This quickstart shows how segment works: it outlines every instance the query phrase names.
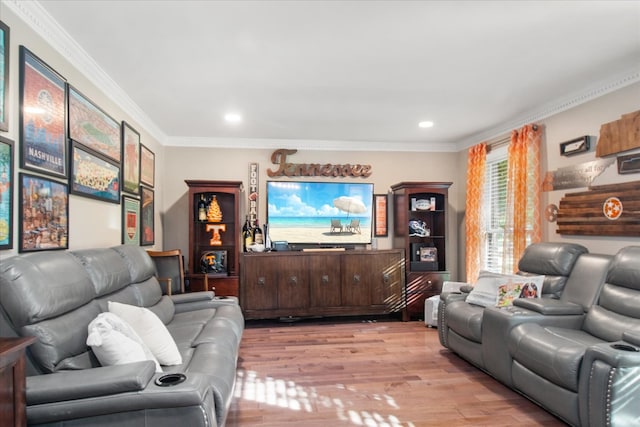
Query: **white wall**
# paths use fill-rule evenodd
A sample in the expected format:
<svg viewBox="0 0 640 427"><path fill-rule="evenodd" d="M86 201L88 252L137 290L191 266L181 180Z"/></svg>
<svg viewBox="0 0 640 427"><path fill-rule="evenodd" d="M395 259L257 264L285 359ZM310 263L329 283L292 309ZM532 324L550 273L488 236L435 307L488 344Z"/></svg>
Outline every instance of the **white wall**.
<svg viewBox="0 0 640 427"><path fill-rule="evenodd" d="M141 135L141 142L156 153L156 189L161 189L164 181L163 165L164 155L161 145L146 131L94 85L60 54L52 49L45 39L40 37L6 7L0 5L1 18L10 28L10 81L8 89L9 97L9 131L0 134L14 142L14 169L16 170L14 192L14 249L10 250L0 251L0 258L17 253L18 244L19 201L17 185L19 166L19 46L23 45L65 78L71 84L106 112L118 122L124 120L131 124ZM69 195L69 249L78 249L97 247L106 247L121 244L121 204L108 203L75 195ZM162 198L162 191L155 191L156 202L156 247L162 243L163 230L159 225L161 208L164 204ZM19 170L32 174L38 175L31 171Z"/></svg>

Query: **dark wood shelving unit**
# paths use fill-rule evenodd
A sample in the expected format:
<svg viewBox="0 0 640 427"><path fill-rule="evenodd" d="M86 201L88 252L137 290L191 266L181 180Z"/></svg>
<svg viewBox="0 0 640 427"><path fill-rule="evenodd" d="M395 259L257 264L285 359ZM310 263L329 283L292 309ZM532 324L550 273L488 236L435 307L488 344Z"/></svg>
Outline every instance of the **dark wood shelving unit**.
<svg viewBox="0 0 640 427"><path fill-rule="evenodd" d="M242 192L242 181L220 181L186 180L189 190L189 250L187 272L189 276L189 291L215 290L216 295L227 296L239 296L239 258L242 246L241 241L240 197ZM202 221L198 220L198 204L202 197L209 203L213 200L214 196L222 216L221 220L210 220ZM205 283L201 261L204 255L214 253L219 255L221 251L225 253L224 271L206 271L208 287Z"/></svg>
<svg viewBox="0 0 640 427"><path fill-rule="evenodd" d="M394 199L394 227L393 248L404 249L406 256L406 282L405 291L406 309L403 316L405 320L416 317L422 318L424 314L424 302L426 298L441 293L442 283L451 277L447 269L446 250L448 244L447 227L448 193L451 182L401 182L391 187ZM410 222L417 226L410 228Z"/></svg>

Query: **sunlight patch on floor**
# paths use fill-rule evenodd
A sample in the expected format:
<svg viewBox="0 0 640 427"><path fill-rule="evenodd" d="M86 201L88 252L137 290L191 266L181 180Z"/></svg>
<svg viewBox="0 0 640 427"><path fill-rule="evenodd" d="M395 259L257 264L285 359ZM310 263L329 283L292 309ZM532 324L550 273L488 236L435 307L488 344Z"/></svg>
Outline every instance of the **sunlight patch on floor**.
<svg viewBox="0 0 640 427"><path fill-rule="evenodd" d="M375 427L414 427L413 423L403 423L394 415L384 416L377 412L347 408L354 405L352 401L346 403L341 400L318 394L315 388L306 388L298 385L293 381L268 377L260 378L255 371L247 371L239 369L237 373L237 379L235 389L235 399L246 400L289 409L296 412L305 412L310 413L314 412L314 405L326 408L335 408L337 420L348 422L352 426ZM368 397L373 400L385 402L390 408L399 409L393 397L388 395L374 394ZM358 391L353 387L337 383L336 388L345 389L357 395Z"/></svg>

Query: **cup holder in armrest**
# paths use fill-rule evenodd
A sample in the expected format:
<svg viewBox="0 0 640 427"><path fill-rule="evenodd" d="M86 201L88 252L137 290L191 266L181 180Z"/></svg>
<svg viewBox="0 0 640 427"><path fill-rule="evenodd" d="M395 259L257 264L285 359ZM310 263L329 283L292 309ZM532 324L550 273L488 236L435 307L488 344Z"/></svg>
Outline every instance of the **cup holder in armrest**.
<svg viewBox="0 0 640 427"><path fill-rule="evenodd" d="M155 384L159 386L164 387L176 385L181 383L186 380L186 375L179 373L175 373L171 374L167 374L159 377L155 380Z"/></svg>
<svg viewBox="0 0 640 427"><path fill-rule="evenodd" d="M611 344L611 347L617 350L627 351L638 352L640 351L640 349L637 348L631 345L625 344L621 344L617 343L615 344Z"/></svg>

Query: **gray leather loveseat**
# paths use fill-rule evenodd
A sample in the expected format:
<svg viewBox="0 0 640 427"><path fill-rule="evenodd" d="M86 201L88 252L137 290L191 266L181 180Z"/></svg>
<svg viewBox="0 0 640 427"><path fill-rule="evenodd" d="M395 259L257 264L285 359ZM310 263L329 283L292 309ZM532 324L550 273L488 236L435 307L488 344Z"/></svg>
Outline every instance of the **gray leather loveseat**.
<svg viewBox="0 0 640 427"><path fill-rule="evenodd" d="M483 347L483 329L484 306L468 303L466 299L470 290L463 288L468 293L456 294L441 294L441 302L439 306L439 323L438 327L439 337L442 345L451 349L481 369L485 369L485 351L487 347ZM562 295L567 281L575 263L581 255L588 252L584 246L574 244L545 242L531 245L526 249L518 264L519 270L518 275L544 275L544 280L542 288L542 298L558 298Z"/></svg>
<svg viewBox="0 0 640 427"><path fill-rule="evenodd" d="M233 395L239 346L244 326L244 320L236 299L215 297L211 291L163 297L155 273L153 261L141 247L123 245L112 248L31 253L0 260L0 336L35 336L38 340L27 350L27 420L29 425L76 426L85 425L150 426L220 426L224 424ZM181 364L161 367L163 372L158 372L155 362L146 360L103 367L87 344L88 326L98 315L107 311L111 302L147 308L161 320L173 339L181 357Z"/></svg>
<svg viewBox="0 0 640 427"><path fill-rule="evenodd" d="M577 426L623 426L640 425L640 247L626 247L613 256L584 253L577 256L559 298L515 299L512 306L504 308L482 307L480 350L482 354L480 368L568 423ZM449 301L441 315L442 325L451 335L457 324L450 319L461 316L454 310L465 310L462 295L441 296ZM465 347L449 348L473 363L477 358L465 354Z"/></svg>

